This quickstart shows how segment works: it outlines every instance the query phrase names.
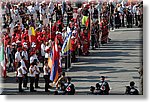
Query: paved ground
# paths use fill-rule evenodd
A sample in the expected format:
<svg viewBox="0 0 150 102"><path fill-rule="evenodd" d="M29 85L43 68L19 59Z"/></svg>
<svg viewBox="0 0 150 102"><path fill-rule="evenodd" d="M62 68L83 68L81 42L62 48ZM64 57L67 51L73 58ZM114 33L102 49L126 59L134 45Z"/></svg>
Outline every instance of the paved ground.
<svg viewBox="0 0 150 102"><path fill-rule="evenodd" d="M79 61L78 63L74 63L72 64L72 68L66 73L67 75L72 77L72 81L75 85L77 92L76 94L87 94L88 91L90 86L95 86L95 85L99 80L100 76L102 75L106 76L106 80L109 82L111 89L110 94L123 94L125 90L125 86L128 85L130 81L135 81L137 88L139 87L139 79L138 68L140 67L141 63L140 64L142 57L142 36L141 29L137 28L128 28L130 29L125 28L121 28L121 29L115 31L111 31L110 34L111 42L108 43L95 50L90 50L90 56L83 56L79 57ZM4 80L4 82L0 87L4 89L2 94L19 94L17 90L17 84L15 81L14 73L8 73L8 78ZM29 90L25 90L25 92L20 94L26 94L26 95L31 94L53 94L54 88L53 90L52 88L50 93L46 93L42 91L44 91L44 78L43 80L42 75L41 73L40 83L41 89L37 89L38 92L30 93Z"/></svg>

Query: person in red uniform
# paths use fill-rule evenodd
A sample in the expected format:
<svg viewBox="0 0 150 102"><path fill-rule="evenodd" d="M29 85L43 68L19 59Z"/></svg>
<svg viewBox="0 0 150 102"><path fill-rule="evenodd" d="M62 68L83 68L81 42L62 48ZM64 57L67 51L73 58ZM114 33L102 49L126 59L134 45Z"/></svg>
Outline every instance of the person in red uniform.
<svg viewBox="0 0 150 102"><path fill-rule="evenodd" d="M101 39L101 43L104 44L108 42L108 33L109 35L108 27L108 23L106 18L103 18L101 22L100 21L100 26L102 34Z"/></svg>
<svg viewBox="0 0 150 102"><path fill-rule="evenodd" d="M71 61L74 62L75 62L76 58L75 51L76 53L77 43L75 36L73 35L71 38L71 53L72 57Z"/></svg>
<svg viewBox="0 0 150 102"><path fill-rule="evenodd" d="M61 32L56 32L56 36L59 41L59 44L62 48L63 42L63 38Z"/></svg>
<svg viewBox="0 0 150 102"><path fill-rule="evenodd" d="M85 28L81 34L81 41L83 46L82 53L83 51L83 55L88 55L89 53L89 42L91 41L89 41L86 29Z"/></svg>

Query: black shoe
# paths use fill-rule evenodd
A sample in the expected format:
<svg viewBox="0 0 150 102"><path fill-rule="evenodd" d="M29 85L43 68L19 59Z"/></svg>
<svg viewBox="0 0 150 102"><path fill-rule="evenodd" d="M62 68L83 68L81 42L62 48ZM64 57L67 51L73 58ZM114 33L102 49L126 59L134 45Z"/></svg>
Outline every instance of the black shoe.
<svg viewBox="0 0 150 102"><path fill-rule="evenodd" d="M110 40L112 39L108 38L109 41L112 41Z"/></svg>
<svg viewBox="0 0 150 102"><path fill-rule="evenodd" d="M45 92L51 92L49 90L45 90Z"/></svg>
<svg viewBox="0 0 150 102"><path fill-rule="evenodd" d="M19 92L24 92L24 90L19 90Z"/></svg>
<svg viewBox="0 0 150 102"><path fill-rule="evenodd" d="M30 92L38 92L35 90L30 90Z"/></svg>
<svg viewBox="0 0 150 102"><path fill-rule="evenodd" d="M38 86L34 87L37 88L41 88Z"/></svg>
<svg viewBox="0 0 150 102"><path fill-rule="evenodd" d="M92 51L93 50L96 48L92 47Z"/></svg>
<svg viewBox="0 0 150 102"><path fill-rule="evenodd" d="M49 85L48 88L52 88L53 87Z"/></svg>

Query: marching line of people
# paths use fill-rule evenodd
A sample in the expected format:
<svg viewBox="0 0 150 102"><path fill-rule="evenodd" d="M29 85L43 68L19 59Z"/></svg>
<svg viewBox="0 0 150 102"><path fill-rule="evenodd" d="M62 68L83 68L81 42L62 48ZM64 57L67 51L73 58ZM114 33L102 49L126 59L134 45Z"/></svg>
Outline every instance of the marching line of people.
<svg viewBox="0 0 150 102"><path fill-rule="evenodd" d="M142 2L136 4L132 3L128 5L122 5L117 2L113 3L105 2L75 2L76 7L73 7L72 3L68 1L68 2L63 1L61 2L16 2L10 1L12 2L1 2L2 8L2 28L3 26L1 38L4 45L4 50L6 57L7 70L17 71L16 76L18 77L19 87L19 91L22 92L22 81L24 87L27 87L28 76L30 80L30 92L34 91L34 85L35 83L35 88L39 88L38 81L39 83L39 74L44 71L45 87L45 91L48 91L50 81L49 78L51 72L49 66L48 61L50 54L53 50L53 46L56 44L55 39L57 39L58 47L57 51L61 53L65 40L68 36L71 30L70 45L69 51L72 53L67 53L67 55L59 56L61 58L62 57L65 61L65 67L66 69L70 67L72 62L77 62L77 56L85 55L86 56L90 54L89 50L91 45L93 50L98 47L102 44L108 43L110 39L109 36L109 30L111 26L113 30L115 26L117 28L125 25L124 20L126 17L127 27L132 27L133 24L132 21L136 20L136 25L142 26ZM67 87L64 89L70 90L74 93L74 85L70 85L71 81L71 77L68 77L66 83L61 83L63 90L67 82ZM61 64L58 69L59 76L61 76L62 70ZM132 16L133 6L136 13L133 20ZM39 66L42 62L42 66L40 69ZM72 94L71 92L67 94ZM29 75L26 74L29 73Z"/></svg>

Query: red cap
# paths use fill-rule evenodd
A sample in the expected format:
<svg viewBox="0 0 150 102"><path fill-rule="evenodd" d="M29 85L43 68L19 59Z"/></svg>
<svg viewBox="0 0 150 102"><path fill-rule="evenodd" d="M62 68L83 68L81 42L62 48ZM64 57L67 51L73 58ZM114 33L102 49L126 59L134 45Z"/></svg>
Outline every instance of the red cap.
<svg viewBox="0 0 150 102"><path fill-rule="evenodd" d="M57 24L61 24L61 21L59 20L58 19Z"/></svg>
<svg viewBox="0 0 150 102"><path fill-rule="evenodd" d="M19 51L22 49L20 47L16 49Z"/></svg>
<svg viewBox="0 0 150 102"><path fill-rule="evenodd" d="M31 53L30 51L30 56L34 55L36 53L32 51Z"/></svg>

